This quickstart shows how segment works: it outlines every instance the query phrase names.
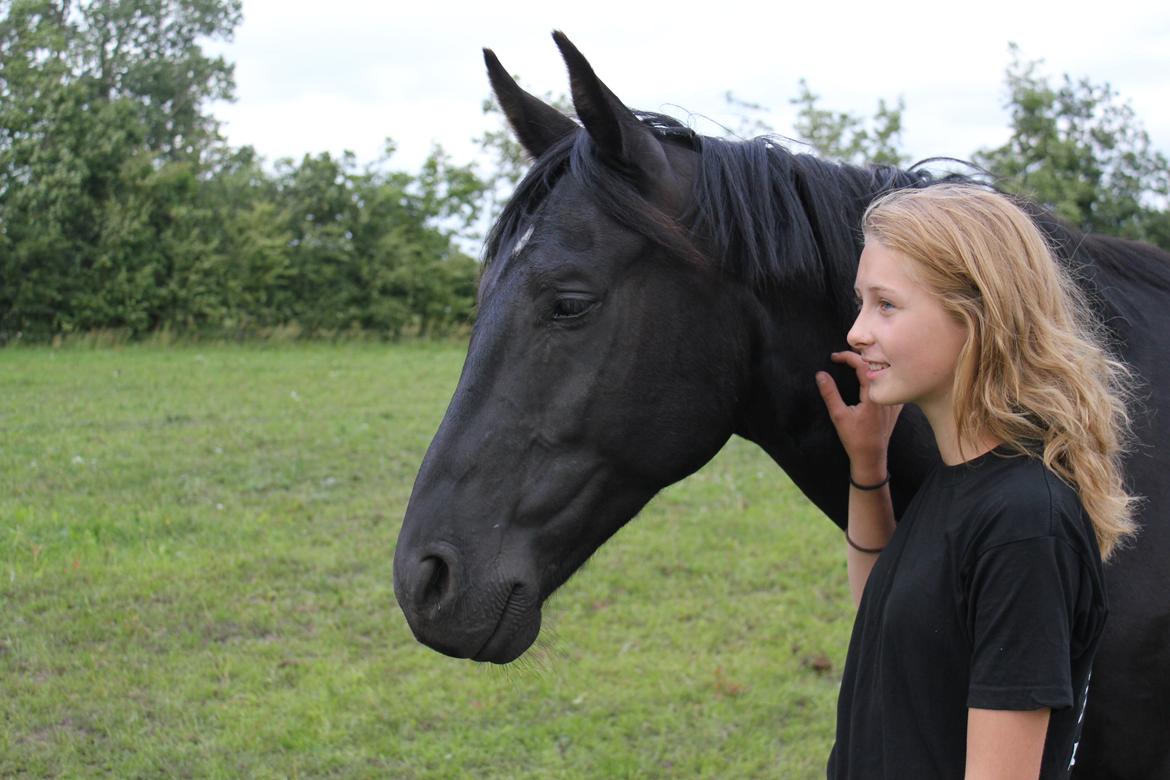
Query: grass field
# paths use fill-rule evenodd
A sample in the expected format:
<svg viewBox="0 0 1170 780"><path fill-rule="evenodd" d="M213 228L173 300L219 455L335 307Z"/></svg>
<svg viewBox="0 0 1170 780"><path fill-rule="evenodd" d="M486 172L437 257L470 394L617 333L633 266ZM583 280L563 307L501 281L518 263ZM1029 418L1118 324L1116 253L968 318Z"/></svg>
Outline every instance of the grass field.
<svg viewBox="0 0 1170 780"><path fill-rule="evenodd" d="M756 448L737 439L699 473L661 494L546 605L543 636L523 660L507 668L445 658L415 643L394 600L391 581L393 546L417 468L458 377L463 348L455 343L27 349L0 350L0 778L158 778L820 778L832 738L834 703L851 620L840 535Z"/></svg>

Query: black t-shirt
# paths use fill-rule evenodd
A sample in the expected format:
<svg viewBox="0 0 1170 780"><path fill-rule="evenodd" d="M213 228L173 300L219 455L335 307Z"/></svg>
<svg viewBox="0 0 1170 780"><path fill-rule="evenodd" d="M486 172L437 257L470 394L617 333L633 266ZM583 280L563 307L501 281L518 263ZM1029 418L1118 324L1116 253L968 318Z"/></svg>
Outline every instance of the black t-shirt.
<svg viewBox="0 0 1170 780"><path fill-rule="evenodd" d="M1015 710L1052 708L1043 757L1041 778L1066 777L1075 752L1094 654L1107 611L1098 545L1076 493L1034 458L1009 454L999 448L958 466L938 466L918 491L868 578L854 626L839 697L836 742L828 764L828 778L962 778L964 773L968 708Z"/></svg>

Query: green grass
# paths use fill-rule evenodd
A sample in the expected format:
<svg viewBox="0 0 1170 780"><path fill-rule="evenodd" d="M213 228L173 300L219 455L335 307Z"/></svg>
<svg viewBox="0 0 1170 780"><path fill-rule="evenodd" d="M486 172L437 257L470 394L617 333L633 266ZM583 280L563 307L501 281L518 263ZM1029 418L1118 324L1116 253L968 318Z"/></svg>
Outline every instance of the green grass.
<svg viewBox="0 0 1170 780"><path fill-rule="evenodd" d="M504 668L448 659L415 643L394 601L390 574L394 542L418 465L458 377L463 348L453 344L292 345L10 349L0 352L0 777L235 778L820 778L832 739L835 699L851 618L840 535L754 446L736 439L704 470L661 494L546 605L542 638L519 663Z"/></svg>

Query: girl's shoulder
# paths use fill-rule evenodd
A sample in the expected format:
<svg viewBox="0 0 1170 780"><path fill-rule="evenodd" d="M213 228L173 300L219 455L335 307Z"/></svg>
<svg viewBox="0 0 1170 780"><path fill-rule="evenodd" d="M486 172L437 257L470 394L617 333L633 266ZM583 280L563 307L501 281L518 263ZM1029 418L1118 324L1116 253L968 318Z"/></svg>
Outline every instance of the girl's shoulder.
<svg viewBox="0 0 1170 780"><path fill-rule="evenodd" d="M1087 555L1096 547L1092 527L1075 490L1047 467L1039 458L994 450L967 469L956 485L956 511L962 514L969 550L978 554L995 546L1044 537L1059 539Z"/></svg>

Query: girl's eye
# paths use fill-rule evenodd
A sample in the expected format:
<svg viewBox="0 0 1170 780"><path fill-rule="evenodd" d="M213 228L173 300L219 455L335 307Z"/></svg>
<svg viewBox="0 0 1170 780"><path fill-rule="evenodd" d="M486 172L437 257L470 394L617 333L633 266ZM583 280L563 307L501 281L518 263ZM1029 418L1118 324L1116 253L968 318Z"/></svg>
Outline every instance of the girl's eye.
<svg viewBox="0 0 1170 780"><path fill-rule="evenodd" d="M883 311L889 311L893 309L894 305L890 302L884 299L879 301L878 307Z"/></svg>
<svg viewBox="0 0 1170 780"><path fill-rule="evenodd" d="M580 295L565 295L555 299L553 311L553 320L560 320L572 319L583 316L595 306L596 302L593 298Z"/></svg>

